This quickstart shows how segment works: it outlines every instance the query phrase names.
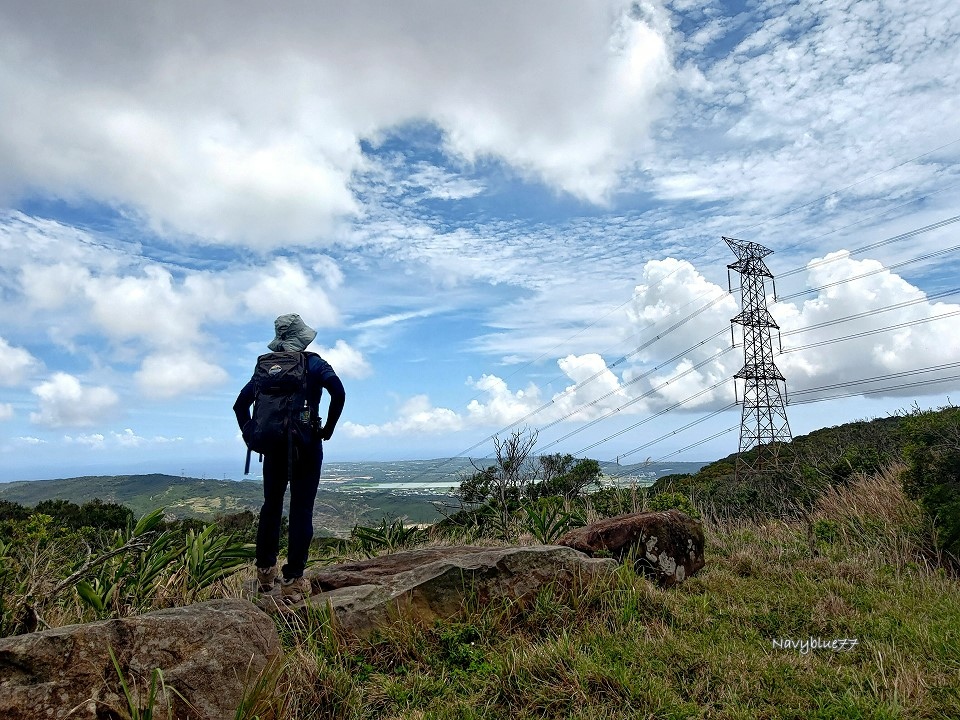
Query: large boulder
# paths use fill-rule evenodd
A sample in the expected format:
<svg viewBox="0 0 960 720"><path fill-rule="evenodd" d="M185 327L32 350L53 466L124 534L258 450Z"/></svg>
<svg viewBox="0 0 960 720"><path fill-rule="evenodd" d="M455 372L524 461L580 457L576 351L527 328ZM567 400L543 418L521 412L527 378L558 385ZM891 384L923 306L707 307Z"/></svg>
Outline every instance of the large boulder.
<svg viewBox="0 0 960 720"><path fill-rule="evenodd" d="M608 518L568 532L558 540L558 544L576 549L592 557L598 555L610 556L622 560L632 556L637 571L652 576L664 585L672 585L692 575L704 566L704 535L702 525L677 509L661 512L639 512Z"/></svg>
<svg viewBox="0 0 960 720"><path fill-rule="evenodd" d="M448 618L469 607L480 607L502 599L522 600L531 598L547 584L570 586L579 581L587 581L616 567L615 561L608 559L592 559L570 548L550 546L508 547L451 546L416 549L307 571L314 594L304 602L329 605L339 627L350 633L361 636L400 618L429 624L439 618ZM265 608L282 607L274 594L259 599Z"/></svg>
<svg viewBox="0 0 960 720"><path fill-rule="evenodd" d="M137 695L139 710L147 707L152 672L159 667L166 686L177 691L159 695L154 707L155 717L167 717L168 701L175 719L218 719L233 717L242 699L244 690L279 652L281 646L273 619L246 600L217 600L189 606L162 610L138 616L63 627L50 630L0 639L0 716L6 720L33 720L40 718L96 719L129 717L129 707L108 650L112 649L128 689Z"/></svg>

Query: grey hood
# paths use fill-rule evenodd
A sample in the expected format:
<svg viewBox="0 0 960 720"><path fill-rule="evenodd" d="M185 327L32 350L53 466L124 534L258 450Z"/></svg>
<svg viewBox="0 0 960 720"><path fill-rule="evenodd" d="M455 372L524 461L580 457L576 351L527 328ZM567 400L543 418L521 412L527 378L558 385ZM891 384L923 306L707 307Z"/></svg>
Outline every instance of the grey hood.
<svg viewBox="0 0 960 720"><path fill-rule="evenodd" d="M275 321L276 338L268 344L268 348L275 352L302 352L316 337L316 331L306 325L298 314L286 314L278 317Z"/></svg>

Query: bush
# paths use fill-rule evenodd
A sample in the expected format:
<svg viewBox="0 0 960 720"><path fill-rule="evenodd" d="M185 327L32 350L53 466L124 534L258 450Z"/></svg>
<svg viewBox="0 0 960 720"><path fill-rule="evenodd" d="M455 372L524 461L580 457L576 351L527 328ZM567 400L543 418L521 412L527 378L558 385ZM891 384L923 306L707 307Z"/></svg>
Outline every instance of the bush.
<svg viewBox="0 0 960 720"><path fill-rule="evenodd" d="M649 509L653 511L663 511L671 509L676 509L686 514L692 518L699 518L700 514L693 504L689 497L677 492L662 492L653 496L650 500L648 504Z"/></svg>
<svg viewBox="0 0 960 720"><path fill-rule="evenodd" d="M907 469L904 474L904 485L908 493L919 500L924 509L933 519L938 532L941 547L956 558L960 557L960 408L950 406L934 411L921 411L916 408L907 416L904 429L908 441L903 455L907 463Z"/></svg>

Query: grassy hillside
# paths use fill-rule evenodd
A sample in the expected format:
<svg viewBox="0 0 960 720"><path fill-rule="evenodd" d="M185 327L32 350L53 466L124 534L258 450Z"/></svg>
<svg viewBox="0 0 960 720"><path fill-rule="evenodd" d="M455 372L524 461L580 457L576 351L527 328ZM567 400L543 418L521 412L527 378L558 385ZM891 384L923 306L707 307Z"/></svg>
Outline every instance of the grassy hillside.
<svg viewBox="0 0 960 720"><path fill-rule="evenodd" d="M161 474L117 476L90 476L61 479L10 482L0 485L0 499L31 506L43 500L61 499L80 504L98 498L106 502L115 502L131 508L138 517L159 507L164 507L172 514L180 516L200 516L257 508L262 501L262 489L258 483L186 478Z"/></svg>
<svg viewBox="0 0 960 720"><path fill-rule="evenodd" d="M671 590L655 587L625 566L610 580L581 588L547 587L531 603L465 608L457 618L426 627L404 622L370 640L360 641L342 636L328 624L322 610L279 621L287 655L274 687L260 695L258 712L282 718L481 720L552 718L615 720L626 718L749 720L754 718L932 720L960 717L960 588L955 577L930 560L930 528L916 503L903 495L898 466L874 476L859 475L846 485L824 495L811 509L810 521L705 520L707 566L696 576Z"/></svg>
<svg viewBox="0 0 960 720"><path fill-rule="evenodd" d="M337 718L342 720L553 718L608 720L628 718L746 720L756 718L865 718L914 720L960 718L960 563L943 542L957 536L951 518L960 496L960 408L947 408L816 431L785 448L789 461L780 472L736 478L732 457L664 480L650 493L608 489L598 498L520 500L505 523L435 526L428 532L387 524L314 549L311 561L322 564L348 557L363 557L427 543L530 543L554 521L582 523L624 510L661 509L672 502L704 517L706 568L677 587L660 588L624 565L611 577L580 587L545 586L531 602L481 606L469 600L455 617L427 626L404 620L366 640L348 637L332 626L323 605L276 618L285 653L271 675L255 685L236 718ZM110 556L74 588L62 583L98 536L88 528L66 533L20 507L0 539L0 617L19 632L32 616L54 626L215 597L240 597L253 575L248 549L225 536L164 531L142 555ZM206 584L191 582L186 564L162 563L156 581L133 569L179 548L181 558L194 557L200 540L230 548L229 554L204 554ZM106 550L128 540L121 534L108 536Z"/></svg>
<svg viewBox="0 0 960 720"><path fill-rule="evenodd" d="M165 515L177 518L197 518L209 520L219 515L235 513L245 510L258 511L262 503L262 484L258 481L237 481L188 478L159 474L118 476L94 476L36 481L20 481L0 484L0 499L29 506L45 500L62 499L79 505L96 499L121 504L134 511L135 516L140 517L158 508L164 508ZM443 516L425 495L411 492L407 494L384 490L366 490L362 492L320 489L315 506L315 522L318 532L343 535L358 523L374 523L383 517L403 518L410 523L433 522ZM449 501L448 496L436 495L432 499Z"/></svg>

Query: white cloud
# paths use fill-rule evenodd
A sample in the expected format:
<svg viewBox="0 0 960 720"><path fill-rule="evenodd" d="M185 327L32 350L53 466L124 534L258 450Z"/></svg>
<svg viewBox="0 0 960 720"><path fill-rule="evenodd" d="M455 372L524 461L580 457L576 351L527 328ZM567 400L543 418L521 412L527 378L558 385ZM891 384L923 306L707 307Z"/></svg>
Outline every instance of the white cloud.
<svg viewBox="0 0 960 720"><path fill-rule="evenodd" d="M163 445L182 441L183 437L175 437L155 436L148 438L137 435L131 428L127 428L120 432L111 432L110 437L116 445L122 448L134 448L152 444L157 445Z"/></svg>
<svg viewBox="0 0 960 720"><path fill-rule="evenodd" d="M274 318L284 313L297 312L312 327L332 326L337 320L337 312L323 288L312 279L302 267L285 259L278 259L269 266L257 272L248 288L242 295L244 303L251 311L261 316Z"/></svg>
<svg viewBox="0 0 960 720"><path fill-rule="evenodd" d="M201 273L190 274L180 283L175 283L173 276L167 269L154 265L148 265L143 270L143 276L108 276L92 277L84 285L84 297L90 304L93 316L102 332L115 339L139 338L150 345L164 347L184 346L200 340L199 328L204 319L226 316L234 306L227 296L222 281Z"/></svg>
<svg viewBox="0 0 960 720"><path fill-rule="evenodd" d="M531 384L523 390L512 390L502 378L488 374L471 383L483 396L470 401L464 412L433 406L424 395L415 397L399 409L396 420L381 425L351 426L353 436L399 435L405 432L440 433L455 429L505 427L521 420L533 427L564 421L578 423L617 412L622 415L650 413L680 403L684 411L724 407L732 400L731 378L744 363L742 346L730 351L729 319L738 313L737 302L721 288L709 282L686 261L669 260L649 262L644 270L645 283L637 286L628 320L642 339L660 338L632 360L619 377L600 354L569 355L558 360L558 368L572 383L543 403L541 388ZM800 305L781 303L771 305L771 311L787 337L784 354L774 357L792 391L956 362L960 354L960 316L790 353L792 347L960 311L960 305L928 301L922 292L892 272L881 271L862 279L832 285ZM817 288L883 268L875 260L854 261L844 252L811 261L808 286ZM791 335L790 331L907 301L918 302L892 312L874 314L834 326ZM850 388L864 390L896 383L889 381ZM940 370L939 378L957 373L955 369ZM685 319L675 330L665 333L666 328ZM902 394L915 396L916 390L908 387ZM938 378L938 374L924 374L921 379ZM954 380L943 388L960 387Z"/></svg>
<svg viewBox="0 0 960 720"><path fill-rule="evenodd" d="M105 446L105 438L103 434L97 433L85 434L77 436L64 436L64 441L70 444L84 445L92 449L103 449Z"/></svg>
<svg viewBox="0 0 960 720"><path fill-rule="evenodd" d="M316 352L328 362L341 377L356 378L368 377L372 372L372 368L364 357L362 352L352 347L340 338L332 348L317 346L315 342L310 345L309 350Z"/></svg>
<svg viewBox="0 0 960 720"><path fill-rule="evenodd" d="M27 351L22 348L11 346L4 338L0 336L0 385L15 386L23 382L30 371L38 366L39 362Z"/></svg>
<svg viewBox="0 0 960 720"><path fill-rule="evenodd" d="M74 339L103 334L115 351L110 362L139 360L143 354L195 353L212 345L225 326L260 318L273 318L294 308L312 325L323 328L337 322L338 314L326 292L343 284L343 272L329 256L304 253L296 259L281 258L261 267L240 266L213 271L190 269L148 261L124 248L102 246L97 236L60 225L16 214L0 219L0 285L5 277L14 290L9 294L15 299L2 305L9 315L26 326L45 328L49 340L75 353ZM4 378L21 379L31 356L24 350L10 347L0 337L0 369L8 365Z"/></svg>
<svg viewBox="0 0 960 720"><path fill-rule="evenodd" d="M686 350L694 343L723 328L738 311L737 302L727 290L709 282L689 261L669 258L647 262L643 269L643 282L635 288L633 298L628 310L628 317L639 340L644 341L663 333L679 322L685 321L682 326L665 335L638 357L642 359L667 358ZM701 358L713 353L722 342L714 342L693 352Z"/></svg>
<svg viewBox="0 0 960 720"><path fill-rule="evenodd" d="M452 432L462 429L464 424L462 419L453 410L433 407L426 395L419 395L409 399L399 408L397 420L380 425L363 425L348 421L343 424L343 429L348 436L356 438L368 438L382 436L400 436L412 434L426 434Z"/></svg>
<svg viewBox="0 0 960 720"><path fill-rule="evenodd" d="M228 376L225 370L211 362L200 353L195 351L184 351L172 353L151 355L144 359L140 369L134 376L142 392L150 398L170 398L186 394L193 394L212 390L227 381Z"/></svg>
<svg viewBox="0 0 960 720"><path fill-rule="evenodd" d="M14 416L14 409L12 405L8 403L0 403L0 421L4 421L11 420Z"/></svg>
<svg viewBox="0 0 960 720"><path fill-rule="evenodd" d="M408 179L408 183L415 187L423 189L425 197L432 199L451 200L456 200L474 197L483 192L485 186L477 181L464 178L434 165L426 163L419 163Z"/></svg>
<svg viewBox="0 0 960 720"><path fill-rule="evenodd" d="M778 361L778 366L788 379L788 386L796 391L844 382L848 382L955 362L960 355L960 314L926 322L916 322L960 311L960 304L928 300L923 292L874 260L854 260L844 250L810 261L808 286L815 288L873 272L870 276L827 287L800 304L780 303L770 309L783 329L785 354ZM955 374L957 370L944 370L937 373L902 380L903 383ZM864 317L818 328L813 326L860 314ZM859 388L897 386L898 380L888 380ZM903 323L916 323L894 330L872 332ZM903 307L890 311L880 311L889 306L913 302ZM916 388L905 388L902 395L916 395ZM843 336L850 338L841 342L824 343ZM837 394L837 389L822 394ZM899 394L895 389L887 394ZM952 387L960 387L954 380Z"/></svg>
<svg viewBox="0 0 960 720"><path fill-rule="evenodd" d="M350 187L353 174L365 167L360 140L378 140L397 126L426 120L441 129L447 151L468 161L496 157L556 187L596 202L605 199L634 150L643 146L648 125L658 112L658 93L670 73L667 20L651 4L633 5L623 0L559 4L542 0L522 3L495 2L478 6L431 2L412 8L390 3L336 8L301 2L282 12L254 3L203 6L172 1L146 15L142 9L51 8L43 4L0 13L0 96L18 98L17 109L0 114L5 130L0 146L0 189L15 193L39 187L59 196L91 197L140 211L155 229L262 248L324 241L335 219L360 212ZM438 196L466 197L474 190L469 184L443 183ZM254 54L248 41L258 37Z"/></svg>
<svg viewBox="0 0 960 720"><path fill-rule="evenodd" d="M540 390L531 383L526 389L511 391L504 380L494 375L485 374L475 381L468 379L468 384L473 386L485 396L483 402L476 399L470 401L467 406L467 415L474 426L495 425L503 425L518 420L540 403Z"/></svg>
<svg viewBox="0 0 960 720"><path fill-rule="evenodd" d="M49 379L31 390L39 399L39 411L30 415L30 422L52 428L90 426L113 414L120 400L112 389L102 386L83 386L77 378L66 373L58 372Z"/></svg>
<svg viewBox="0 0 960 720"><path fill-rule="evenodd" d="M725 200L747 215L767 217L785 206L795 206L856 182L843 196L876 197L884 202L932 188L954 173L950 150L878 175L914 156L956 139L953 129L935 118L955 117L960 110L960 75L942 71L957 66L956 46L960 33L960 7L950 0L894 5L872 0L857 3L855 12L847 1L793 2L756 6L756 11L707 23L689 36L674 35L686 65L676 76L684 85L669 125L664 125L660 151L647 157L646 174L637 180L666 200ZM719 40L733 46L721 52L703 52L704 44ZM684 152L682 147L692 143L697 152Z"/></svg>
<svg viewBox="0 0 960 720"><path fill-rule="evenodd" d="M29 446L34 446L47 443L47 441L42 439L31 436L19 436L14 439L17 444Z"/></svg>

